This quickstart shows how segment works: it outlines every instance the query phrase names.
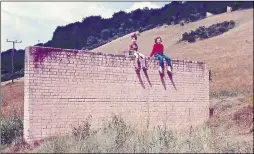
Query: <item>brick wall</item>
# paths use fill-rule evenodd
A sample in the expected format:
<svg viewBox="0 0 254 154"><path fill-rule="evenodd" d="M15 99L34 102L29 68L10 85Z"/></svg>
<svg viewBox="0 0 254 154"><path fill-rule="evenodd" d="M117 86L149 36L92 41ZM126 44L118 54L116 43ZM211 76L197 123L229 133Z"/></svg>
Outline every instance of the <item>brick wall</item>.
<svg viewBox="0 0 254 154"><path fill-rule="evenodd" d="M174 73L172 80L165 72L164 78L160 76L158 70L158 61L153 58L147 59L148 67L147 73L141 72L137 74L134 68L134 59L123 55L118 55L87 52L52 48L32 47L27 47L25 55L25 71L24 138L29 141L59 134L71 133L73 127L81 123L90 116L92 127L97 128L106 120L114 114L120 115L128 121L135 123L152 126L163 125L176 126L186 124L195 124L203 122L208 119L209 113L209 87L208 70L203 62L198 62L178 60L172 60Z"/></svg>

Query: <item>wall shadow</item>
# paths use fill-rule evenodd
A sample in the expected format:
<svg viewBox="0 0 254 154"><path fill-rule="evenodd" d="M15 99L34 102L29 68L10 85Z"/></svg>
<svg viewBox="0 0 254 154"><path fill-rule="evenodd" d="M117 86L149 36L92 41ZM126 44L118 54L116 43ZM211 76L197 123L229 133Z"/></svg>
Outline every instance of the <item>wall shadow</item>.
<svg viewBox="0 0 254 154"><path fill-rule="evenodd" d="M163 86L166 91L166 85L164 79L164 73L160 73L159 71L159 73L161 80Z"/></svg>
<svg viewBox="0 0 254 154"><path fill-rule="evenodd" d="M167 73L175 89L176 91L177 89L173 80L172 74L171 73L167 71Z"/></svg>
<svg viewBox="0 0 254 154"><path fill-rule="evenodd" d="M135 70L140 83L143 88L145 89L145 86L143 82L140 74L140 70Z"/></svg>
<svg viewBox="0 0 254 154"><path fill-rule="evenodd" d="M150 81L150 79L147 72L147 69L143 69L143 71L145 75L150 86L152 87L152 85Z"/></svg>

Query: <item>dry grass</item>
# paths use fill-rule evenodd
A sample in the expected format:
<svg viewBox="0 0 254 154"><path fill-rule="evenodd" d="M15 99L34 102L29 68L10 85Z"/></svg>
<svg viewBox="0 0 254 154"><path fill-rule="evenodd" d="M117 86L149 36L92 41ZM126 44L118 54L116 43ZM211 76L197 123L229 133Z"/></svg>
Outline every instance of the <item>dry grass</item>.
<svg viewBox="0 0 254 154"><path fill-rule="evenodd" d="M14 111L17 116L23 117L24 109L24 82L22 77L20 80L14 80L14 83L11 83L11 81L9 81L1 83L1 91L2 95L1 99L2 103L1 106L2 118L5 119L12 115L13 115Z"/></svg>
<svg viewBox="0 0 254 154"><path fill-rule="evenodd" d="M253 97L253 94L246 92L241 92L223 91L212 95L210 102L210 108L212 108L214 113L214 116L209 119L209 124L210 122L211 126L217 128L218 133L219 132L224 132L228 134L233 134L236 136L240 136L251 133L253 130L253 103L251 103L250 98Z"/></svg>
<svg viewBox="0 0 254 154"><path fill-rule="evenodd" d="M46 141L37 149L32 152L55 153L127 153L197 153L218 152L222 153L229 152L252 152L252 142L239 142L235 140L233 136L217 134L213 130L209 125L205 124L192 129L192 133L188 135L185 133L178 132L167 127L158 127L151 130L145 129L141 130L131 127L127 124L119 117L114 117L113 120L103 127L97 132L91 134L84 138L81 138L78 136L71 135L57 138ZM92 132L91 130L88 131Z"/></svg>

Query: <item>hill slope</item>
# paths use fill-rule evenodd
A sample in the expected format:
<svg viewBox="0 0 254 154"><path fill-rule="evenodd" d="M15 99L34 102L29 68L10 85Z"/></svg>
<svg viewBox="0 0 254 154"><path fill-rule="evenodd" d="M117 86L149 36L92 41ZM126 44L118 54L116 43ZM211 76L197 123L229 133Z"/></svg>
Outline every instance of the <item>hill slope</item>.
<svg viewBox="0 0 254 154"><path fill-rule="evenodd" d="M236 11L229 13L225 13L217 15L195 22L190 23L183 26L177 25L173 25L166 27L162 27L143 32L138 39L139 50L146 55L149 56L156 36L161 36L163 40L165 51L163 51L173 59L184 59L204 61L212 72L212 80L210 86L211 91L232 90L242 91L245 90L251 90L253 86L253 9L247 9L249 10ZM229 20L234 20L236 23L236 27L229 31L221 35L194 43L176 43L181 37L184 32L189 32L201 26L210 26L210 25ZM120 38L93 50L95 52L105 52L122 54L127 51L131 40L128 36L124 38Z"/></svg>

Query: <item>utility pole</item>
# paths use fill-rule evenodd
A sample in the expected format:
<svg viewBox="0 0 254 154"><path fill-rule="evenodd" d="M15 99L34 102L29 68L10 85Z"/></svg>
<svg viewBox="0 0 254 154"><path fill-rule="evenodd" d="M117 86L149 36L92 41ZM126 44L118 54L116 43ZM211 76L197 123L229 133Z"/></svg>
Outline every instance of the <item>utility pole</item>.
<svg viewBox="0 0 254 154"><path fill-rule="evenodd" d="M18 42L17 40L13 41L9 41L7 38L7 42L12 42L13 44L12 57L12 82L13 84L14 76L14 55L15 43L20 43L23 41Z"/></svg>

